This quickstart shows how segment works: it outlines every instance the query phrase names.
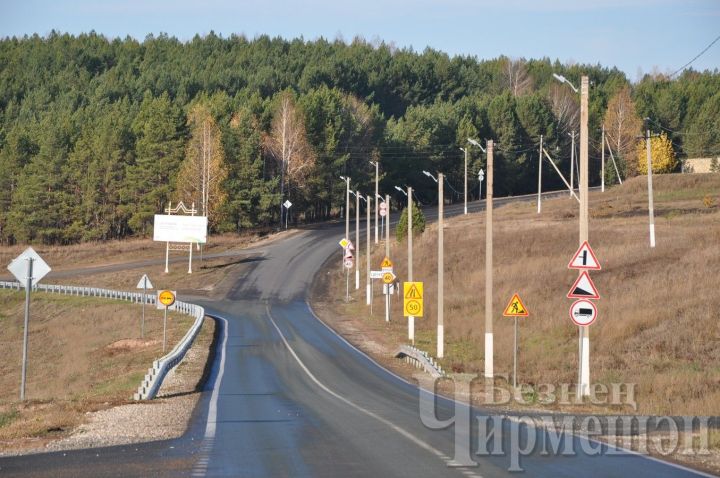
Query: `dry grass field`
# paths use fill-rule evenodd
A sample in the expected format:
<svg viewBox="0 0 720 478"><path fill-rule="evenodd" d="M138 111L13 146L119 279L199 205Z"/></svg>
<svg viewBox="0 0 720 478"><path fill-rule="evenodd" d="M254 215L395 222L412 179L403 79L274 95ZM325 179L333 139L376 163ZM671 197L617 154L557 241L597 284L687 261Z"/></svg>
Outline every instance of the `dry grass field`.
<svg viewBox="0 0 720 478"><path fill-rule="evenodd" d="M62 434L81 421L85 412L128 402L136 390L153 359L162 356L162 311L147 306L144 339L140 335L141 306L118 301L37 293L33 294L30 320L26 402L20 404L19 397L22 345L24 292L0 291L0 421L0 442L19 437L43 439ZM183 336L194 319L188 316L170 312L168 323L168 350Z"/></svg>
<svg viewBox="0 0 720 478"><path fill-rule="evenodd" d="M720 415L720 297L718 293L720 262L720 174L692 175L659 175L654 177L657 248L649 248L646 181L643 176L590 196L590 243L604 269L590 274L602 297L598 302L598 319L590 328L591 350L591 383L636 383L637 413L684 415ZM578 207L575 199L544 200L542 214L537 215L535 202L496 208L494 230L494 290L495 374L512 373L513 319L503 318L501 313L514 292L519 293L531 315L520 319L518 381L529 385L576 383L578 354L578 328L570 321L568 310L572 301L565 297L578 273L566 268L578 245ZM446 370L474 373L483 371L485 280L485 213L479 213L445 220L445 306L446 356L441 362ZM416 345L435 355L437 279L437 224L432 225L414 241L414 278L425 282L425 317L416 321ZM337 267L329 273L336 276L331 290L336 311L364 319L367 333L379 334L398 344L407 342L407 320L401 317L401 302L393 296L392 320L388 327L383 320L383 299L376 284L373 318L365 305L364 287L354 292L352 303L344 305L345 276ZM391 256L399 279L406 277L407 243L392 243ZM377 248L372 259L373 268L378 268L385 248Z"/></svg>

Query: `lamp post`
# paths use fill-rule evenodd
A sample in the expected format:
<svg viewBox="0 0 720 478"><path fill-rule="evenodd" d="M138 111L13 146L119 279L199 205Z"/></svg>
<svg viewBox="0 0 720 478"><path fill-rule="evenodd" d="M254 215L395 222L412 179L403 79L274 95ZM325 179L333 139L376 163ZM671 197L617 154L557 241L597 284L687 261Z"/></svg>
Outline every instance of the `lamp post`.
<svg viewBox="0 0 720 478"><path fill-rule="evenodd" d="M371 307L371 316L372 314L372 283L370 275L371 270L370 255L370 237L371 221L370 210L372 199L369 195L366 198L366 269L366 304Z"/></svg>
<svg viewBox="0 0 720 478"><path fill-rule="evenodd" d="M340 176L340 177L346 184L346 197L345 216L346 222L345 235L345 239L349 241L349 214L350 192L350 177ZM346 302L349 302L349 268L345 267L346 271ZM343 264L347 253L348 249L345 249L343 256Z"/></svg>
<svg viewBox="0 0 720 478"><path fill-rule="evenodd" d="M355 271L355 280L356 290L358 290L360 286L360 272L359 268L360 252L359 236L360 214L359 215L360 207L360 200L367 202L365 198L361 195L359 191L350 191L356 198L355 213L356 217L355 234L355 245L357 253L356 259L354 263Z"/></svg>
<svg viewBox="0 0 720 478"><path fill-rule="evenodd" d="M370 165L371 164L375 166L375 197L377 198L379 195L378 187L379 175L379 161L370 161ZM375 244L378 244L378 203L376 200L375 205Z"/></svg>
<svg viewBox="0 0 720 478"><path fill-rule="evenodd" d="M468 143L477 147L480 148L483 153L487 152L485 148L476 140L472 138L467 138ZM465 195L466 199L465 206L465 214L467 214L467 155L466 153L465 170ZM481 199L479 194L478 200ZM482 179L479 180L482 181Z"/></svg>
<svg viewBox="0 0 720 478"><path fill-rule="evenodd" d="M424 174L434 180L438 185L438 280L437 313L437 358L444 358L444 199L443 185L444 177L442 173L438 173L437 179L429 171L423 171Z"/></svg>
<svg viewBox="0 0 720 478"><path fill-rule="evenodd" d="M580 91L563 76L553 73L554 77L560 82L568 84L576 93L580 92L580 155L579 188L580 209L579 214L579 245L587 241L589 236L588 185L588 157L589 151L588 144L589 140L588 119L589 79L585 74L581 78L581 86ZM589 355L590 350L588 326L579 326L579 374L577 395L579 398L590 395L590 378Z"/></svg>

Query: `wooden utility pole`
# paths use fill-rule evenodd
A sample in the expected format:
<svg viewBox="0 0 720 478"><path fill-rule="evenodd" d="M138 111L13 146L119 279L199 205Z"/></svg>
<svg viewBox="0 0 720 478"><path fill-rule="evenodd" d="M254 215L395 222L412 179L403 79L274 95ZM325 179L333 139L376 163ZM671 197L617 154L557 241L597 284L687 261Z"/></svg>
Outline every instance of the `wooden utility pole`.
<svg viewBox="0 0 720 478"><path fill-rule="evenodd" d="M537 213L540 214L541 212L541 205L542 197L541 199L542 189L542 167L543 145L543 137L544 136L540 135L539 159L538 162L538 182L537 205Z"/></svg>
<svg viewBox="0 0 720 478"><path fill-rule="evenodd" d="M580 195L579 234L579 246L589 239L589 218L588 175L589 171L588 162L589 148L588 113L589 81L588 76L582 76L580 89L581 97L580 155L580 166L579 191ZM590 372L589 361L590 347L588 326L579 326L580 338L580 358L581 362L579 390L580 396L588 396L590 392Z"/></svg>
<svg viewBox="0 0 720 478"><path fill-rule="evenodd" d="M648 202L649 222L650 244L651 249L655 247L655 236L654 213L654 204L652 180L652 158L650 136L650 130L646 129L646 149L648 182Z"/></svg>
<svg viewBox="0 0 720 478"><path fill-rule="evenodd" d="M492 228L493 216L493 141L488 139L486 148L487 153L486 212L486 265L485 278L486 282L485 295L485 377L491 379L494 377L493 368L493 313L492 307L493 291L493 233Z"/></svg>
<svg viewBox="0 0 720 478"><path fill-rule="evenodd" d="M412 228L412 187L408 186L407 191L408 204L407 209L408 258L408 282L413 282L413 245L412 241L413 237ZM412 344L414 344L414 316L408 316L408 337Z"/></svg>
<svg viewBox="0 0 720 478"><path fill-rule="evenodd" d="M438 292L437 305L438 309L437 330L437 358L444 358L444 175L440 172L438 175Z"/></svg>

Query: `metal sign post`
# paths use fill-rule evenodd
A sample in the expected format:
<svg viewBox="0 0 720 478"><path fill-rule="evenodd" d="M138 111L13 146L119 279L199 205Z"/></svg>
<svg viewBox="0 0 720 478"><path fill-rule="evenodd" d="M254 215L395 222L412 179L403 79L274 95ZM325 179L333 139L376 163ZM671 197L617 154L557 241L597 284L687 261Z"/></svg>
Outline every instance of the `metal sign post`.
<svg viewBox="0 0 720 478"><path fill-rule="evenodd" d="M170 307L175 304L176 298L176 291L164 290L158 292L157 301L157 306L164 308L163 339L163 354L166 350L167 328L167 312Z"/></svg>
<svg viewBox="0 0 720 478"><path fill-rule="evenodd" d="M31 257L27 257L27 270L25 298L24 323L23 341L22 360L21 383L20 398L21 402L25 400L26 374L27 367L28 345L28 335L30 306L30 296L32 287L33 271L33 265L34 259Z"/></svg>
<svg viewBox="0 0 720 478"><path fill-rule="evenodd" d="M138 289L143 289L142 313L141 330L141 338L144 338L145 308L147 301L147 289L153 289L153 286L147 274L144 274L141 278L136 287Z"/></svg>
<svg viewBox="0 0 720 478"><path fill-rule="evenodd" d="M32 287L38 283L51 269L45 261L36 253L32 247L28 247L23 253L18 256L9 264L7 268L25 289L24 327L23 338L22 361L20 395L21 402L25 399L26 378L28 355L28 337L29 331L30 297Z"/></svg>
<svg viewBox="0 0 720 478"><path fill-rule="evenodd" d="M288 222L289 210L293 203L291 201L287 200L283 203L283 205L286 209L285 218L285 228L287 231L288 227Z"/></svg>
<svg viewBox="0 0 720 478"><path fill-rule="evenodd" d="M513 359L513 388L517 389L517 367L518 345L518 317L528 317L529 315L528 309L525 306L517 293L514 294L504 311L502 316L509 317L514 317L514 342L513 350L514 348Z"/></svg>

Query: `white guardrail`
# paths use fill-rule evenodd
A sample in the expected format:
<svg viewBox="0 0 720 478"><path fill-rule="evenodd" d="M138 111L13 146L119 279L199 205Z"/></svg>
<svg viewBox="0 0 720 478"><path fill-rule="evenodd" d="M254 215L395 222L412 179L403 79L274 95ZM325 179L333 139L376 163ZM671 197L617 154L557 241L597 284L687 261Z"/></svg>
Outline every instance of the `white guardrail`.
<svg viewBox="0 0 720 478"><path fill-rule="evenodd" d="M422 368L434 378L444 377L445 373L436 361L427 353L413 346L407 345L401 345L395 354L395 358L405 358L406 362L411 364L418 368Z"/></svg>
<svg viewBox="0 0 720 478"><path fill-rule="evenodd" d="M204 308L200 306L180 301L175 301L174 310L194 317L195 321L183 338L168 354L153 362L153 366L149 370L134 396L134 400L147 400L155 398L167 373L179 363L192 344L200 329L205 315ZM32 290L58 294L85 297L94 297L129 301L138 304L142 303L143 294L139 292L131 292L89 287L43 284L36 284ZM0 289L22 290L19 282L0 281ZM156 301L156 296L148 294L145 303L154 305Z"/></svg>

